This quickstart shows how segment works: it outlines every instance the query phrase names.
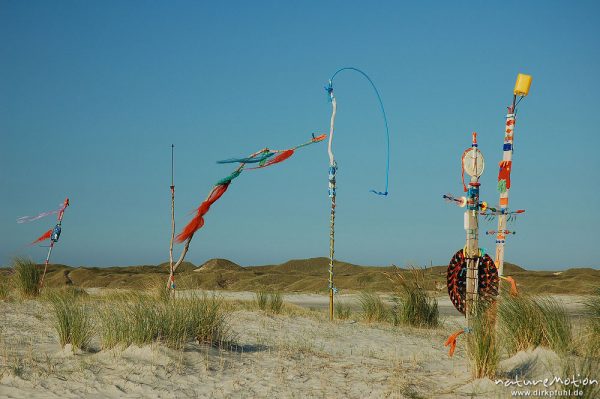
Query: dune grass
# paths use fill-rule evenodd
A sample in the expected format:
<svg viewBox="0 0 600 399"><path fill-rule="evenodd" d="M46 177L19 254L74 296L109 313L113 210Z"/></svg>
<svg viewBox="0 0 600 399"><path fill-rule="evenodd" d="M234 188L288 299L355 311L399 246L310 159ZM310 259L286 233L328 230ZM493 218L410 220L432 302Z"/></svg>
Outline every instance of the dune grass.
<svg viewBox="0 0 600 399"><path fill-rule="evenodd" d="M152 296L138 293L130 293L125 299L117 303L110 301L105 302L99 311L101 344L103 349L108 349L116 347L126 347L133 344L140 346L157 342L162 343L171 348L180 349L188 342L194 339L201 343L220 346L225 344L231 338L222 300L216 297L200 296L173 299L169 301L165 301Z"/></svg>
<svg viewBox="0 0 600 399"><path fill-rule="evenodd" d="M586 315L588 318L588 322L586 328L586 340L588 341L588 345L596 349L600 350L600 288L598 288L595 293L595 295L588 299L585 304L586 310Z"/></svg>
<svg viewBox="0 0 600 399"><path fill-rule="evenodd" d="M83 295L79 294L76 290L56 290L46 295L52 307L54 314L54 326L58 334L60 345L64 348L66 344L71 344L74 348L83 349L87 349L94 332L94 326L91 314L82 299Z"/></svg>
<svg viewBox="0 0 600 399"><path fill-rule="evenodd" d="M362 311L362 315L365 321L369 322L384 322L390 320L390 311L388 306L386 306L380 296L372 292L364 291L359 294L359 298L358 298Z"/></svg>
<svg viewBox="0 0 600 399"><path fill-rule="evenodd" d="M155 299L159 301L167 301L172 298L172 291L167 286L166 281L161 274L157 276L153 276L147 281L142 284L143 291Z"/></svg>
<svg viewBox="0 0 600 399"><path fill-rule="evenodd" d="M511 355L519 351L530 349L540 346L546 347L563 354L571 347L572 339L572 327L565 309L556 300L546 297L535 297L523 295L517 296L503 295L498 306L499 328L504 348Z"/></svg>
<svg viewBox="0 0 600 399"><path fill-rule="evenodd" d="M495 376L499 361L500 355L497 340L495 325L496 315L495 304L490 304L480 303L476 313L472 318L471 327L471 331L467 336L467 353L473 378L482 378L486 377L491 378Z"/></svg>
<svg viewBox="0 0 600 399"><path fill-rule="evenodd" d="M39 296L40 292L39 284L40 285L41 274L35 263L30 260L23 258L15 258L12 265L13 273L12 277L14 286L18 294L23 298L31 298Z"/></svg>
<svg viewBox="0 0 600 399"><path fill-rule="evenodd" d="M260 290L255 293L255 302L258 309L265 311L270 311L271 313L278 314L282 312L284 305L283 297L281 293L277 291L272 292Z"/></svg>
<svg viewBox="0 0 600 399"><path fill-rule="evenodd" d="M0 300L5 300L9 299L10 295L10 285L8 279L2 276L0 276Z"/></svg>
<svg viewBox="0 0 600 399"><path fill-rule="evenodd" d="M600 375L600 340L597 335L595 337L591 336L584 338L578 348L578 355L574 356L569 356L565 358L563 366L563 374L567 376L578 376L582 379L589 378L598 380ZM595 384L583 385L579 389L584 393L577 398L590 399L600 398L600 384ZM566 389L573 388L567 385Z"/></svg>
<svg viewBox="0 0 600 399"><path fill-rule="evenodd" d="M337 318L338 319L342 320L346 320L350 318L351 314L351 306L339 300L338 299L335 303L335 314Z"/></svg>
<svg viewBox="0 0 600 399"><path fill-rule="evenodd" d="M269 308L271 312L277 314L281 313L283 306L284 303L282 294L279 292L272 292L269 296Z"/></svg>
<svg viewBox="0 0 600 399"><path fill-rule="evenodd" d="M265 311L263 310L267 310L268 300L268 293L265 291L257 291L255 294L256 303L259 309Z"/></svg>
<svg viewBox="0 0 600 399"><path fill-rule="evenodd" d="M394 298L395 305L392 309L392 320L395 326L399 324L422 328L435 328L439 326L439 312L437 299L429 295L425 288L426 282L425 273L423 269L412 267L408 277L398 272L392 274L388 273L387 276L394 284L397 297Z"/></svg>

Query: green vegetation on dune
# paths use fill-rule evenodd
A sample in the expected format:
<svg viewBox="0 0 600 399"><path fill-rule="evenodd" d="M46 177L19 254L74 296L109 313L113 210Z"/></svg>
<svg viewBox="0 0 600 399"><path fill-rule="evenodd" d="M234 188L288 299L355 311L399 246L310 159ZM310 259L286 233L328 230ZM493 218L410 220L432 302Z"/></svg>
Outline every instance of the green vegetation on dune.
<svg viewBox="0 0 600 399"><path fill-rule="evenodd" d="M38 267L30 260L22 258L17 258L13 261L12 270L13 271L12 278L12 283L16 290L22 298L30 298L39 296L40 290L40 285L41 273Z"/></svg>
<svg viewBox="0 0 600 399"><path fill-rule="evenodd" d="M197 267L191 263L185 262L177 269L176 281L177 287L184 289L197 288L214 290L255 291L259 290L289 292L327 292L327 280L328 258L316 258L291 260L278 265L243 267L225 259L212 259ZM99 267L71 267L63 265L49 265L45 285L49 287L58 287L71 285L86 288L94 287L111 288L138 288L152 284L158 279L165 279L168 272L168 262L155 265L101 268ZM537 271L528 271L508 262L505 266L506 274L514 276L520 290L532 294L546 293L555 294L592 294L596 287L600 286L600 270L586 268L570 269L563 272ZM393 266L385 267L361 266L345 262L335 261L335 282L338 289L352 291L394 292L400 287L386 276L390 273L397 273L408 277L411 271ZM423 283L427 291L437 291L441 294L445 293L446 277L446 266L436 266L423 269ZM4 270L1 274L8 274L9 270Z"/></svg>

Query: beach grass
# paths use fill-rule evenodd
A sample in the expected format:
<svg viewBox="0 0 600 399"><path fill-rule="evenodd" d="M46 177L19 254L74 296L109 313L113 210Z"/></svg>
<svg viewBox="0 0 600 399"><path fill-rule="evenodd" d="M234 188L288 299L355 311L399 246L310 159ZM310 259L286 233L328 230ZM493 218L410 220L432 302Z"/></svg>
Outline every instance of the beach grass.
<svg viewBox="0 0 600 399"><path fill-rule="evenodd" d="M600 375L600 343L598 337L590 336L582 338L577 349L578 355L568 356L564 358L563 370L563 374L567 376L579 376L578 378L598 379ZM600 384L581 384L579 390L584 393L578 396L579 398L590 399L600 398ZM572 388L569 385L566 389Z"/></svg>
<svg viewBox="0 0 600 399"><path fill-rule="evenodd" d="M255 293L255 298L258 309L265 311L267 308L269 299L269 295L268 292L260 290Z"/></svg>
<svg viewBox="0 0 600 399"><path fill-rule="evenodd" d="M60 345L64 348L66 344L71 344L73 348L83 349L87 349L94 333L94 325L91 313L82 299L83 296L75 290L57 290L48 294L47 297L52 307L54 315L54 327L58 334Z"/></svg>
<svg viewBox="0 0 600 399"><path fill-rule="evenodd" d="M140 346L155 343L162 343L171 348L180 349L188 342L194 339L200 343L220 346L225 344L230 338L227 316L224 311L222 299L214 296L198 295L166 301L157 298L151 295L136 293L130 293L126 299L118 303L105 302L99 311L100 327L100 335L102 348L126 347L133 344Z"/></svg>
<svg viewBox="0 0 600 399"><path fill-rule="evenodd" d="M8 280L8 279L3 276L0 276L0 300L5 300L9 299L10 295L10 284Z"/></svg>
<svg viewBox="0 0 600 399"><path fill-rule="evenodd" d="M40 284L41 274L34 262L28 259L18 257L13 260L12 267L13 272L12 277L14 286L18 294L23 298L31 298L39 296L40 292Z"/></svg>
<svg viewBox="0 0 600 399"><path fill-rule="evenodd" d="M514 296L510 295L503 295L498 306L499 328L504 348L508 354L514 354L520 351L535 348L539 346L547 347L562 354L571 348L572 340L572 327L565 308L554 299L547 297L536 297L525 295Z"/></svg>
<svg viewBox="0 0 600 399"><path fill-rule="evenodd" d="M362 315L364 320L368 322L382 322L389 321L390 316L390 312L389 308L383 301L380 296L373 292L364 291L359 294L358 298L362 311Z"/></svg>
<svg viewBox="0 0 600 399"><path fill-rule="evenodd" d="M342 301L339 300L335 302L335 313L337 318L341 320L345 320L349 319L352 313L350 305Z"/></svg>
<svg viewBox="0 0 600 399"><path fill-rule="evenodd" d="M272 313L278 314L282 312L283 306L284 305L283 296L280 292L273 292L269 294L269 308Z"/></svg>
<svg viewBox="0 0 600 399"><path fill-rule="evenodd" d="M393 281L396 288L396 296L394 299L395 304L392 309L392 322L396 325L405 325L422 328L436 328L440 324L438 304L437 299L429 294L425 288L426 284L426 280L424 270L414 267L412 267L408 276L398 273L387 273L388 278Z"/></svg>
<svg viewBox="0 0 600 399"><path fill-rule="evenodd" d="M491 304L480 303L475 315L472 316L471 331L467 335L467 353L473 378L482 378L486 377L491 378L495 377L500 357L495 326L496 314L495 305Z"/></svg>
<svg viewBox="0 0 600 399"><path fill-rule="evenodd" d="M589 346L600 350L600 288L598 288L593 296L588 299L585 303L586 313L588 320L587 327L585 332L587 341Z"/></svg>

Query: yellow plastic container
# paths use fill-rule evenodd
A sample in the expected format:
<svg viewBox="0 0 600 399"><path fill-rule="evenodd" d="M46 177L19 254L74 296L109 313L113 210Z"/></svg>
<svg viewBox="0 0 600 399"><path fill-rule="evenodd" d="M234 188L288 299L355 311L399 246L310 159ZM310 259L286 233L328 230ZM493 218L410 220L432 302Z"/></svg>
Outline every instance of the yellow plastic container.
<svg viewBox="0 0 600 399"><path fill-rule="evenodd" d="M532 80L532 76L524 74L519 73L517 77L517 78L514 89L514 94L518 96L527 96L531 85Z"/></svg>

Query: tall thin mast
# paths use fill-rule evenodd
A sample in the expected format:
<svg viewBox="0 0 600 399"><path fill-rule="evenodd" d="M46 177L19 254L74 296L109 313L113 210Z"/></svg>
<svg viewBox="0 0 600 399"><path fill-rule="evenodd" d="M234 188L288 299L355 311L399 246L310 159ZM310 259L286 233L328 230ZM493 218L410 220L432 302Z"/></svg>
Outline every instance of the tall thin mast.
<svg viewBox="0 0 600 399"><path fill-rule="evenodd" d="M512 104L508 109L505 126L503 149L503 158L499 165L500 169L498 179L498 191L500 192L499 205L501 211L498 217L498 227L496 233L496 252L495 261L500 277L504 277L504 250L506 235L511 233L506 228L509 199L509 191L511 186L510 177L512 169L512 160L514 136L514 131L516 120L516 114L517 96L524 97L528 94L532 79L530 75L518 74L515 86Z"/></svg>
<svg viewBox="0 0 600 399"><path fill-rule="evenodd" d="M61 233L62 227L62 222L66 208L70 205L69 198L66 198L59 212L58 211L57 223L52 231L50 238L50 244L46 259L45 258L44 271L40 283L40 289L43 288L46 272L47 274L47 269L53 248L55 243L58 242Z"/></svg>
<svg viewBox="0 0 600 399"><path fill-rule="evenodd" d="M479 203L479 178L483 171L483 158L481 154L478 150L477 133L472 133L472 150L466 155L473 158L467 162L472 164L471 177L467 193L467 208L464 215L465 220L466 240L465 251L464 255L467 263L466 290L466 311L467 323L470 328L470 316L473 315L477 305L478 295L478 269L480 258L480 253L478 241L479 231L478 220L480 204Z"/></svg>
<svg viewBox="0 0 600 399"><path fill-rule="evenodd" d="M336 179L337 165L332 150L332 143L334 131L334 127L336 112L336 100L333 93L333 88L329 92L332 105L332 112L330 124L330 132L328 145L329 165L329 196L331 200L330 225L329 280L328 278L329 291L329 316L330 320L334 320L334 295L335 291L334 282L334 263L335 241L335 225L336 191Z"/></svg>
<svg viewBox="0 0 600 399"><path fill-rule="evenodd" d="M168 288L175 290L174 272L173 265L173 248L175 233L174 207L175 201L175 196L174 173L174 143L171 146L171 183L170 187L171 195L171 235L170 240L169 259L170 273L168 283Z"/></svg>

